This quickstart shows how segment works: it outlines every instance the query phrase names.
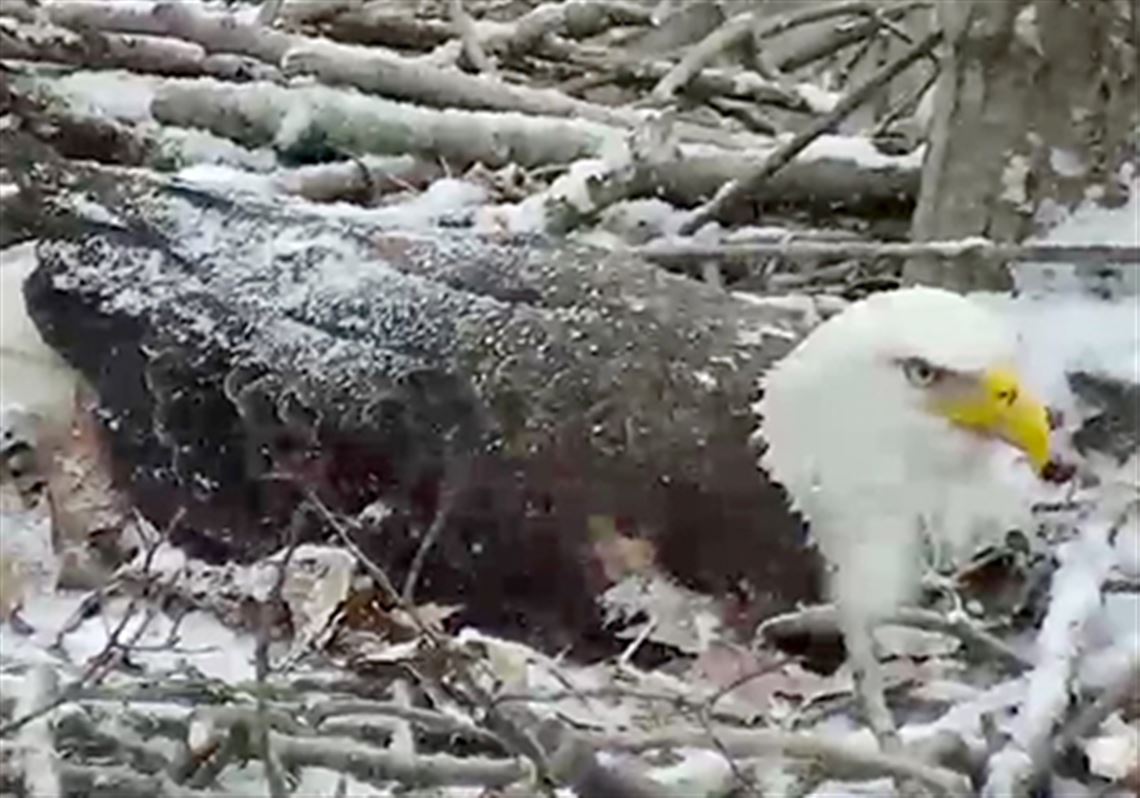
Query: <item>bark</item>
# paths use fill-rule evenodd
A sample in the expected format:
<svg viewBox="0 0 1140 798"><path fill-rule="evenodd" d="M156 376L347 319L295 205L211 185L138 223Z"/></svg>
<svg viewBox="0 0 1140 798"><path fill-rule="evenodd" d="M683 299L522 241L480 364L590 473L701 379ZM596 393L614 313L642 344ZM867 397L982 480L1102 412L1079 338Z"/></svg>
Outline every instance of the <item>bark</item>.
<svg viewBox="0 0 1140 798"><path fill-rule="evenodd" d="M918 241L982 235L998 242L1015 242L1045 231L1061 212L1093 196L1108 204L1121 201L1120 166L1133 155L1133 133L1140 118L1136 79L1136 33L1129 3L1044 0L1005 2L944 0L939 9L948 45L937 90L935 115L924 170L922 191L913 223L913 238ZM916 259L908 264L904 274L909 282L941 285L961 290L1009 288L1013 282L1004 264L959 260L951 269L930 259Z"/></svg>
<svg viewBox="0 0 1140 798"><path fill-rule="evenodd" d="M95 384L120 481L141 511L162 526L184 507L174 539L212 559L256 556L279 546L306 494L282 475L296 475L334 511L354 516L378 501L393 509L383 521L357 531L359 545L399 577L405 573L434 514L448 464L464 457L471 474L424 566L417 591L421 599L463 604L465 620L557 647L573 643L581 653L613 651L592 596L606 585L587 536L591 516L614 518L622 530L653 540L657 561L690 585L719 593L749 583L758 615L814 593L814 558L800 549L799 522L787 513L783 494L761 478L748 443L758 373L791 345L779 315L627 258L536 241L493 240L459 233L405 234L195 190L127 170L71 165L54 177L40 156L34 190L55 213L41 212L40 267L25 287L30 313L48 342ZM304 536L322 536L325 522L300 510ZM104 209L91 219L78 215L95 202Z"/></svg>

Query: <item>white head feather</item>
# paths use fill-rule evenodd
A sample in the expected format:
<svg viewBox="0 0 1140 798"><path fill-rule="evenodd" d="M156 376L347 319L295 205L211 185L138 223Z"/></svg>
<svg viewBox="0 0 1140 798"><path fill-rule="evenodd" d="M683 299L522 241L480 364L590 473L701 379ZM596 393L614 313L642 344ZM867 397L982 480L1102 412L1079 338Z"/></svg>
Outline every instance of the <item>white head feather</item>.
<svg viewBox="0 0 1140 798"><path fill-rule="evenodd" d="M914 357L954 371L972 372L1011 366L1016 352L1016 336L992 313L955 293L929 288L914 288L873 295L820 325L766 376L760 410L766 449L761 462L772 478L786 487L794 508L804 515L833 570L832 587L838 599L865 613L884 612L908 598L920 577L924 533L957 541L968 536L975 518L961 511L961 500L995 495L990 483L993 446L928 409L921 392L907 380L899 361Z"/></svg>

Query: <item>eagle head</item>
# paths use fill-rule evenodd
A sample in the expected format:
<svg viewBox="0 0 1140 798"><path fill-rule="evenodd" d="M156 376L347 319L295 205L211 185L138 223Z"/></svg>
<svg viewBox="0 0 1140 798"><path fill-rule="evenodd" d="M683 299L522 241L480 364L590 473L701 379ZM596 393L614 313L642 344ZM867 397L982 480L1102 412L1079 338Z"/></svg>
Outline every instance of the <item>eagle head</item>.
<svg viewBox="0 0 1140 798"><path fill-rule="evenodd" d="M991 477L995 449L1017 452L1038 473L1045 469L1050 457L1050 426L1046 409L1027 389L1014 369L1017 338L995 314L956 293L931 288L910 288L872 295L818 326L765 376L760 411L765 449L761 463L773 479L785 487L794 508L804 515L831 568L838 600L866 604L868 610L886 610L905 599L917 583L923 543L933 538L962 539L1002 488Z"/></svg>

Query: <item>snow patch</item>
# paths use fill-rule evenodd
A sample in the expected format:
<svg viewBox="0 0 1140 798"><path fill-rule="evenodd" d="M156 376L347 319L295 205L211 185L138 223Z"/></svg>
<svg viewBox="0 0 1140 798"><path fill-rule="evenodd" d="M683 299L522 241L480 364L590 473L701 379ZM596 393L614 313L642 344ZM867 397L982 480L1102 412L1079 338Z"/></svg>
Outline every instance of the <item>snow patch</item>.
<svg viewBox="0 0 1140 798"><path fill-rule="evenodd" d="M1129 201L1117 208L1106 208L1093 201L1087 201L1070 213L1054 206L1048 213L1057 219L1056 225L1040 238L1031 239L1031 243L1140 245L1140 177L1136 177L1130 163L1122 169L1121 179L1129 188ZM1018 288L1025 292L1040 294L1047 292L1090 292L1112 296L1128 295L1134 297L1140 292L1140 268L1135 264L1105 267L1093 265L1055 264L1024 262L1015 267L1014 276Z"/></svg>
<svg viewBox="0 0 1140 798"><path fill-rule="evenodd" d="M96 71L80 70L51 81L47 86L49 92L66 101L74 111L130 123L140 123L153 121L150 109L157 89L168 79L161 76L138 74L120 70L104 70Z"/></svg>

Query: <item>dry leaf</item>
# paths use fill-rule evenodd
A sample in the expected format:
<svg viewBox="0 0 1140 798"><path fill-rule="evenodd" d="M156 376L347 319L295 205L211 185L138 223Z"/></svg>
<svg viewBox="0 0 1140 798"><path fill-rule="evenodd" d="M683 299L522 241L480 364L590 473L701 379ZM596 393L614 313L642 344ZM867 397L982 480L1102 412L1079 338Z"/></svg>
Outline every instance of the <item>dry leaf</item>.
<svg viewBox="0 0 1140 798"><path fill-rule="evenodd" d="M614 633L619 638L634 639L645 632L647 623L652 627L645 639L674 647L685 653L699 653L706 650L722 630L721 611L715 599L688 589L663 576L655 575L648 577L630 575L608 589L599 599L604 611L604 621L607 626L628 624Z"/></svg>
<svg viewBox="0 0 1140 798"><path fill-rule="evenodd" d="M295 549L288 565L281 595L289 609L295 634L294 650L301 650L313 645L321 646L318 640L329 628L330 620L349 594L356 565L353 555L341 548L317 545L302 545ZM270 566L275 573L278 565L273 561ZM280 555L274 555L270 560L276 560Z"/></svg>
<svg viewBox="0 0 1140 798"><path fill-rule="evenodd" d="M75 406L70 433L61 439L51 452L44 452L54 540L62 561L61 584L65 587L91 589L102 583L122 558L120 535L128 523L128 502L113 486L107 441L94 415L95 397L89 389L76 390Z"/></svg>
<svg viewBox="0 0 1140 798"><path fill-rule="evenodd" d="M587 521L593 554L600 563L608 583L613 584L632 574L639 575L648 575L656 569L656 550L651 541L627 536L621 534L613 517L605 515L591 515Z"/></svg>

